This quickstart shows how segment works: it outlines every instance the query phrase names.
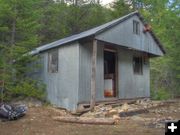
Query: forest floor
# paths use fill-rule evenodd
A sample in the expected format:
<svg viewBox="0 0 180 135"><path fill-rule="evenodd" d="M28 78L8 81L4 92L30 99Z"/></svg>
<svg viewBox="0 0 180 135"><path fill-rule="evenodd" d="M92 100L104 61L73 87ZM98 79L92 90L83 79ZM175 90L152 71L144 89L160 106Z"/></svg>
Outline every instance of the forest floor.
<svg viewBox="0 0 180 135"><path fill-rule="evenodd" d="M52 107L51 106L29 107L29 109L26 115L20 119L15 121L8 121L4 122L0 120L0 135L120 135L120 134L124 135L128 134L133 135L164 135L165 131L164 120L169 120L167 119L176 120L180 119L180 99L179 99L167 104L162 106L150 109L148 113L140 114L124 118L121 118L118 124L112 125L97 125L77 124L65 123L53 120L52 117L54 116L66 114L66 112L62 110L58 111Z"/></svg>

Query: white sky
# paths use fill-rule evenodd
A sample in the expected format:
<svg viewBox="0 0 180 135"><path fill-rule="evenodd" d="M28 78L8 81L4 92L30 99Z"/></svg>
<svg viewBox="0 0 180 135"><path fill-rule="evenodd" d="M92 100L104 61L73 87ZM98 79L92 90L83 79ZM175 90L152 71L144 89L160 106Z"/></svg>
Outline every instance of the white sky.
<svg viewBox="0 0 180 135"><path fill-rule="evenodd" d="M100 2L104 5L111 3L111 2L115 0L100 0Z"/></svg>

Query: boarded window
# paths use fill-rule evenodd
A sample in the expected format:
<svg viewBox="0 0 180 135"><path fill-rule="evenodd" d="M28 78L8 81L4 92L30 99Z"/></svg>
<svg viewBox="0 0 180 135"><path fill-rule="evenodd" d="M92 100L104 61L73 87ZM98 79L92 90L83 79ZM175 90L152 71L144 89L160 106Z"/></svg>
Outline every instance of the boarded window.
<svg viewBox="0 0 180 135"><path fill-rule="evenodd" d="M48 72L53 73L57 73L58 71L58 50L55 50L48 53Z"/></svg>
<svg viewBox="0 0 180 135"><path fill-rule="evenodd" d="M143 61L142 57L133 57L133 69L135 74L143 74Z"/></svg>
<svg viewBox="0 0 180 135"><path fill-rule="evenodd" d="M133 20L133 33L139 35L140 33L140 25L138 21Z"/></svg>

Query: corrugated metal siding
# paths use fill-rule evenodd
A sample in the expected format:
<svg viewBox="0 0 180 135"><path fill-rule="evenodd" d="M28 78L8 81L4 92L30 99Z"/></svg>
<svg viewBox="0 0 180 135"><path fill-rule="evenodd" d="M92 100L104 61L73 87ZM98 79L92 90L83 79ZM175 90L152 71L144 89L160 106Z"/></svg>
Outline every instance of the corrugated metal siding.
<svg viewBox="0 0 180 135"><path fill-rule="evenodd" d="M48 98L51 103L59 107L67 108L69 110L76 110L77 102L90 101L90 96L91 92L90 88L91 76L91 61L92 47L92 43L82 44L84 45L78 45L78 42L68 46L61 46L59 49L59 73L47 73L48 57L48 52L41 54L41 61L43 65L42 73L39 73L39 77L42 77L47 87ZM137 75L133 73L133 68L132 61L134 55L141 55L141 53L126 49L118 48L118 94L119 92L118 98L123 98L146 97L150 97L149 88L149 62L147 65L143 65L143 75ZM103 45L98 44L98 48L97 61L97 65L96 100L105 100L104 95L104 66L103 49Z"/></svg>
<svg viewBox="0 0 180 135"><path fill-rule="evenodd" d="M79 67L80 71L79 80L80 80L79 85L79 102L90 101L90 97L91 91L90 87L91 81L91 63L92 47L92 43L88 43L84 44L81 44L80 47L80 63ZM103 46L99 45L98 46L97 59L97 63L96 80L97 80L96 85L96 100L102 100L104 97L104 71L103 54Z"/></svg>
<svg viewBox="0 0 180 135"><path fill-rule="evenodd" d="M88 44L80 45L80 56L79 54L80 58L79 69L80 70L79 73L79 93L78 97L79 96L78 100L79 102L86 101L90 101L90 96L91 92L90 89L91 85L90 87L91 73L91 59L92 47L91 43L86 43Z"/></svg>
<svg viewBox="0 0 180 135"><path fill-rule="evenodd" d="M152 37L147 31L147 33L143 33L143 27L144 27L142 23L137 16L136 14L135 16L134 16L123 22L114 27L113 27L107 31L104 32L96 36L96 40L97 39L111 43L124 46L129 47L142 51L149 52L153 54L162 56L163 54L163 53ZM133 34L133 20L136 20L140 22L140 35Z"/></svg>
<svg viewBox="0 0 180 135"><path fill-rule="evenodd" d="M51 103L57 106L66 108L69 110L76 110L77 102L90 101L91 89L90 90L91 78L91 63L92 47L92 43L84 43L80 44L76 42L63 46L59 46L59 48L53 48L59 50L59 73L48 73L47 69L48 63L48 51L40 53L41 57L41 61L43 66L41 71L36 74L40 78L42 77L47 87L48 97ZM122 49L122 46L130 47L139 50L152 53L158 55L163 55L162 51L161 51L156 43L152 37L149 33L144 34L142 31L144 26L141 23L141 34L137 35L133 34L133 20L139 20L138 16L134 16L127 20L108 30L103 32L96 36L96 39L116 44L121 46L117 46L118 52L118 98L150 97L150 93L149 62L143 65L143 75L138 75L134 74L133 69L133 55L142 55L142 52L139 52L127 49ZM104 62L103 49L104 45L98 43L97 64L97 71L96 76L97 81L96 84L96 100L104 100L104 82Z"/></svg>
<svg viewBox="0 0 180 135"><path fill-rule="evenodd" d="M67 108L68 109L74 111L72 110L76 110L77 106L78 95L79 81L79 47L78 43L72 43L74 44L59 47L59 58L58 73L49 73L48 70L48 52L42 53L41 55L43 56L44 62L44 66L43 64L44 70L43 75L44 81L47 87L48 99L51 103L59 107Z"/></svg>
<svg viewBox="0 0 180 135"><path fill-rule="evenodd" d="M98 48L97 57L97 62L96 77L96 100L103 100L104 98L104 51L103 47L104 48L103 46L99 44L97 50Z"/></svg>
<svg viewBox="0 0 180 135"><path fill-rule="evenodd" d="M119 75L118 73L119 78L118 82L119 88L119 98L127 98L144 97L148 97L150 96L149 89L150 85L149 72L149 61L147 64L143 64L143 75L134 74L133 69L133 56L139 56L143 54L137 52L123 49L119 49L118 52L118 63Z"/></svg>
<svg viewBox="0 0 180 135"><path fill-rule="evenodd" d="M143 65L143 75L140 75L134 74L133 69L133 56L139 56L143 55L142 53L126 49L122 49L120 46L118 49L118 91L119 95L117 97L122 99L127 98L145 97L149 97L150 96L149 89L150 86L149 81L149 61L148 63ZM80 45L80 68L79 95L79 100L77 101L81 102L86 101L86 102L90 101L90 96L91 92L90 88L91 76L91 63L92 45L93 44L90 43L86 44ZM104 66L103 45L98 44L97 65L97 78L96 76L97 81L96 88L97 86L96 93L96 100L105 100L108 98L104 98Z"/></svg>

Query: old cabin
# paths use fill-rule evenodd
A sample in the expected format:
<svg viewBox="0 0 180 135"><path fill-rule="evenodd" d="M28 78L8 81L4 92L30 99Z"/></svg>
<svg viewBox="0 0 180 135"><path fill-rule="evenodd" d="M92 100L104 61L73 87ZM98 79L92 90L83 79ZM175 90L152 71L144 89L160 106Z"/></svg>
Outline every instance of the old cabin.
<svg viewBox="0 0 180 135"><path fill-rule="evenodd" d="M105 101L110 101L120 99L130 99L135 98L150 97L150 68L149 59L153 57L163 56L165 52L161 44L149 27L143 20L142 16L136 11L120 18L86 31L42 46L35 49L30 53L33 55L39 55L42 67L36 74L47 86L47 99L53 104L59 107L65 108L72 111L76 111L79 104L88 103L94 104L94 102Z"/></svg>

